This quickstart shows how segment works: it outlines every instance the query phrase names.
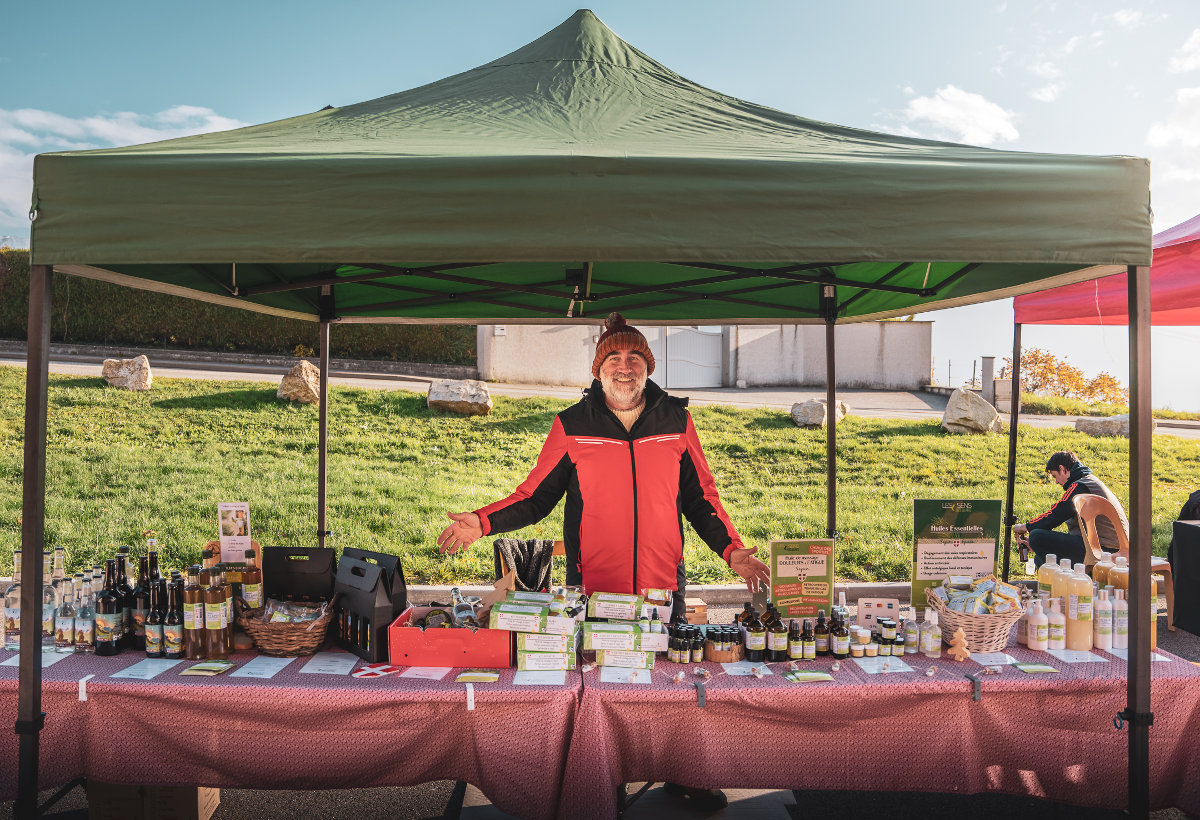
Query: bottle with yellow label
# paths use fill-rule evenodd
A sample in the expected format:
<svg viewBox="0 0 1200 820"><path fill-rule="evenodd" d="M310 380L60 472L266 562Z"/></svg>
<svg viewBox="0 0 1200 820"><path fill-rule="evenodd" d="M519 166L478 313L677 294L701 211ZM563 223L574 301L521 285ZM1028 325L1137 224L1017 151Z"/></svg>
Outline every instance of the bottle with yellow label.
<svg viewBox="0 0 1200 820"><path fill-rule="evenodd" d="M1038 569L1037 575L1038 587L1038 592L1051 592L1051 580L1057 569L1057 556L1054 554L1047 554L1045 561Z"/></svg>
<svg viewBox="0 0 1200 820"><path fill-rule="evenodd" d="M1083 564L1076 563L1072 574L1063 580L1063 585L1068 604L1067 618L1065 626L1065 640L1066 648L1071 650L1090 651L1093 645L1093 587L1091 579L1086 575Z"/></svg>

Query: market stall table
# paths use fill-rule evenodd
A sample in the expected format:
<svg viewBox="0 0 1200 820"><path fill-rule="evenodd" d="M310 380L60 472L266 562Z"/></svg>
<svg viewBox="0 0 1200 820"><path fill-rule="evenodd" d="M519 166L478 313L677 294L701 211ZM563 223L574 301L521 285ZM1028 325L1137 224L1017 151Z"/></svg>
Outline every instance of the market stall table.
<svg viewBox="0 0 1200 820"><path fill-rule="evenodd" d="M780 676L788 664L771 664L774 674L760 678L723 675L721 664L702 664L715 676L705 684L705 705L699 707L694 665L657 664L650 685L601 683L596 669L583 674L584 686L564 780L562 818L608 818L616 815L617 788L625 783L669 781L696 787L1017 794L1088 806L1124 808L1127 797L1126 733L1113 727L1113 718L1125 705L1125 661L1100 653L1109 663L1072 664L1016 646L1006 651L1017 661L1051 663L1058 674L1026 674L1012 667L982 678L982 698L974 703L968 673L980 673L981 664L909 655L903 658L916 672L866 675L854 660L844 660L832 683L790 683ZM1168 662L1152 662L1154 726L1151 748L1152 804L1200 813L1200 667L1166 654ZM830 670L830 659L801 665L807 671ZM671 676L683 669L687 682L674 683ZM933 678L924 674L931 665L938 668Z"/></svg>
<svg viewBox="0 0 1200 820"><path fill-rule="evenodd" d="M179 676L193 661L185 661L151 680L115 679L109 676L144 659L144 655L130 651L111 657L72 655L44 670L43 702L48 721L42 736L40 783L46 789L81 775L119 784L191 785L267 789L313 789L411 785L452 778L476 785L503 811L534 819L555 817L580 688L580 674L568 671L565 686L514 685L512 668L501 670L497 683L474 683L474 709L468 710L467 688L452 669L441 681L400 678L395 674L376 679L300 672L308 658L298 658L269 680L230 676L230 671L215 677ZM0 666L0 719L15 721L17 666ZM0 767L0 800L16 795L16 765ZM0 753L6 761L16 761L16 735L5 735ZM246 651L230 658L240 666L258 655ZM94 674L85 684L87 701L80 701L80 679ZM16 654L0 651L0 664Z"/></svg>

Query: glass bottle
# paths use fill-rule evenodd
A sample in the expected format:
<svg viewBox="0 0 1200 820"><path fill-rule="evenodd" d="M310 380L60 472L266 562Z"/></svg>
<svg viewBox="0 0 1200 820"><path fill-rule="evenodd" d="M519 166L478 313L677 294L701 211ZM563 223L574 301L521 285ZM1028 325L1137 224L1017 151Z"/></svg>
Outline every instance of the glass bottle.
<svg viewBox="0 0 1200 820"><path fill-rule="evenodd" d="M905 620L904 629L903 654L915 654L919 652L920 630L920 626L916 619L916 612L914 606L910 606L908 618Z"/></svg>
<svg viewBox="0 0 1200 820"><path fill-rule="evenodd" d="M149 560L147 555L138 558L139 564L137 584L133 589L131 594L132 604L131 614L133 631L130 645L137 650L145 650L145 627L151 606L151 586L149 576Z"/></svg>
<svg viewBox="0 0 1200 820"><path fill-rule="evenodd" d="M61 582L66 577L65 568L65 548L61 546L55 546L53 552L53 561L52 580Z"/></svg>
<svg viewBox="0 0 1200 820"><path fill-rule="evenodd" d="M206 636L205 647L207 658L215 660L228 658L229 648L226 639L226 625L224 613L225 595L220 583L219 572L209 569L209 584L203 591L205 627Z"/></svg>
<svg viewBox="0 0 1200 820"><path fill-rule="evenodd" d="M133 589L129 582L129 569L128 565L130 546L120 546L118 550L116 567L117 571L117 581L116 592L119 598L122 611L122 617L120 641L122 647L132 646L133 636L132 612L133 608Z"/></svg>
<svg viewBox="0 0 1200 820"><path fill-rule="evenodd" d="M19 651L21 630L20 585L22 553L21 549L14 549L14 568L12 581L5 591L4 600L4 621L5 629L4 648L9 651Z"/></svg>
<svg viewBox="0 0 1200 820"><path fill-rule="evenodd" d="M693 637L691 643L691 659L693 663L700 663L704 661L704 640L702 635L698 631Z"/></svg>
<svg viewBox="0 0 1200 820"><path fill-rule="evenodd" d="M234 645L233 640L234 611L232 585L228 579L226 564L218 564L216 568L223 596L223 608L222 615L227 651L232 653Z"/></svg>
<svg viewBox="0 0 1200 820"><path fill-rule="evenodd" d="M105 580L103 588L96 599L95 610L95 654L99 656L109 656L118 654L121 648L120 639L120 632L122 613L119 596L116 591L117 583L116 563L112 558L105 561Z"/></svg>
<svg viewBox="0 0 1200 820"><path fill-rule="evenodd" d="M171 659L180 659L184 657L183 581L179 579L174 579L169 582L164 580L159 582L167 588L166 611L163 626L163 641L164 657Z"/></svg>
<svg viewBox="0 0 1200 820"><path fill-rule="evenodd" d="M826 623L825 611L822 609L818 611L818 617L814 632L814 638L817 656L827 656L831 654L830 639L829 629Z"/></svg>
<svg viewBox="0 0 1200 820"><path fill-rule="evenodd" d="M817 655L817 649L815 635L812 621L805 619L801 633L802 653L802 660L814 660Z"/></svg>
<svg viewBox="0 0 1200 820"><path fill-rule="evenodd" d="M143 638L146 656L150 658L164 658L163 635L165 617L163 595L164 590L160 590L160 582L151 582L150 587L148 607L144 624Z"/></svg>
<svg viewBox="0 0 1200 820"><path fill-rule="evenodd" d="M43 555L42 594L42 651L51 651L55 649L55 614L58 604L58 594L52 580L52 555L51 551L45 551Z"/></svg>
<svg viewBox="0 0 1200 820"><path fill-rule="evenodd" d="M653 633L661 633L663 630L662 623L657 605L655 606L652 611L650 622L650 631Z"/></svg>
<svg viewBox="0 0 1200 820"><path fill-rule="evenodd" d="M789 628L776 613L768 633L768 658L770 662L779 662L788 660Z"/></svg>
<svg viewBox="0 0 1200 820"><path fill-rule="evenodd" d="M204 659L206 655L206 631L205 624L204 591L199 582L200 566L194 565L188 569L188 580L183 592L184 642L185 654L188 659Z"/></svg>
<svg viewBox="0 0 1200 820"><path fill-rule="evenodd" d="M734 623L743 624L748 621L753 610L753 603L747 600L744 604L744 608L742 612L735 615Z"/></svg>
<svg viewBox="0 0 1200 820"><path fill-rule="evenodd" d="M202 550L202 560L201 565L202 569L211 569L216 564L217 560L214 551L209 549Z"/></svg>
<svg viewBox="0 0 1200 820"><path fill-rule="evenodd" d="M751 661L762 661L766 652L766 630L755 611L751 609L750 619L744 624L746 629L745 646L745 659Z"/></svg>
<svg viewBox="0 0 1200 820"><path fill-rule="evenodd" d="M850 631L840 613L834 612L833 625L830 629L830 640L832 653L835 659L844 659L850 656Z"/></svg>
<svg viewBox="0 0 1200 820"><path fill-rule="evenodd" d="M801 629L797 621L793 619L789 622L788 633L788 648L787 657L792 660L799 660L803 658L803 646Z"/></svg>
<svg viewBox="0 0 1200 820"><path fill-rule="evenodd" d="M149 566L149 575L151 583L155 583L161 578L158 554L158 542L155 534L152 532L147 535L146 541L147 555Z"/></svg>
<svg viewBox="0 0 1200 820"><path fill-rule="evenodd" d="M95 613L90 575L83 575L80 584L80 597L74 620L74 652L80 654L89 654L95 652Z"/></svg>
<svg viewBox="0 0 1200 820"><path fill-rule="evenodd" d="M75 640L74 632L76 608L74 601L75 595L75 588L72 580L62 578L59 585L59 604L55 613L55 652L62 654L74 654Z"/></svg>

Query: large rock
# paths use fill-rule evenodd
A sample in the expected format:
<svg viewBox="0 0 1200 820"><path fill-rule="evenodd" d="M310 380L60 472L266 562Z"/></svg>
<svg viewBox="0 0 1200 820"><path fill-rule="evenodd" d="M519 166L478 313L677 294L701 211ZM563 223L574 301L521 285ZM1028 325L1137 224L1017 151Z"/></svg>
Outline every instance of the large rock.
<svg viewBox="0 0 1200 820"><path fill-rule="evenodd" d="M827 403L825 399L811 399L801 403L793 404L790 414L793 421L796 425L803 427L824 427L827 423ZM837 400L835 421L839 422L848 414L848 407L845 402Z"/></svg>
<svg viewBox="0 0 1200 820"><path fill-rule="evenodd" d="M310 404L320 402L320 369L306 360L302 360L285 375L280 384L277 393L278 398Z"/></svg>
<svg viewBox="0 0 1200 820"><path fill-rule="evenodd" d="M478 380L459 380L435 379L431 381L426 404L431 409L438 409L468 415L489 415L493 405L486 383Z"/></svg>
<svg viewBox="0 0 1200 820"><path fill-rule="evenodd" d="M131 390L151 390L153 380L150 366L146 355L141 355L131 359L105 359L102 368L102 376L110 385Z"/></svg>
<svg viewBox="0 0 1200 820"><path fill-rule="evenodd" d="M961 433L977 433L1000 432L1003 426L1000 416L995 408L975 392L961 389L955 390L949 398L942 422L942 428L948 432Z"/></svg>
<svg viewBox="0 0 1200 820"><path fill-rule="evenodd" d="M1078 418L1075 423L1076 431L1099 437L1109 436L1114 437L1130 437L1130 414L1109 417L1090 417ZM1151 418L1151 433L1158 424Z"/></svg>

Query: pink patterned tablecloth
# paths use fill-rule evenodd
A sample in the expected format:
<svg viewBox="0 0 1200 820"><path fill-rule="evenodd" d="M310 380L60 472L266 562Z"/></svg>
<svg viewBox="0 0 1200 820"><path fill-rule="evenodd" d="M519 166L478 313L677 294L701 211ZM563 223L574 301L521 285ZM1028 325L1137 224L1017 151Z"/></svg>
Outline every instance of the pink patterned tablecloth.
<svg viewBox="0 0 1200 820"><path fill-rule="evenodd" d="M514 669L501 670L499 682L474 684L474 710L468 711L465 685L454 681L456 669L439 681L299 673L307 659L298 659L271 679L179 676L187 661L149 681L113 679L108 676L145 658L131 651L114 657L72 656L43 671L43 706L48 722L41 736L40 783L49 788L81 774L114 783L301 789L407 785L442 779L461 779L479 787L500 810L527 818L552 818L556 813L580 689L579 673L568 673L567 686L513 685ZM0 733L0 800L16 796L17 742L12 733ZM0 720L10 727L16 718L17 668L0 666ZM78 700L78 680L89 674L86 703ZM252 652L231 656L239 665L255 656ZM0 662L14 654L0 651Z"/></svg>
<svg viewBox="0 0 1200 820"><path fill-rule="evenodd" d="M972 683L963 674L982 670L976 663L905 656L915 673L868 675L852 661L843 661L833 683L788 683L777 674L763 678L722 676L719 664L703 664L716 676L706 684L706 706L698 708L693 667L660 662L649 685L600 683L598 669L587 672L566 770L561 819L615 817L618 784L672 781L692 786L978 793L995 792L1035 796L1085 806L1124 808L1127 797L1127 732L1114 727L1113 718L1125 705L1125 662L1112 657L1109 663L1068 664L1018 647L1007 651L1019 661L1050 662L1060 673L1030 676L1011 667L983 679L981 701L972 701ZM1200 813L1200 668L1169 655L1170 662L1152 662L1151 784L1153 805ZM682 668L688 672L688 683L674 683L670 677ZM803 667L828 671L831 663L822 659ZM923 674L932 664L938 668L933 678Z"/></svg>

